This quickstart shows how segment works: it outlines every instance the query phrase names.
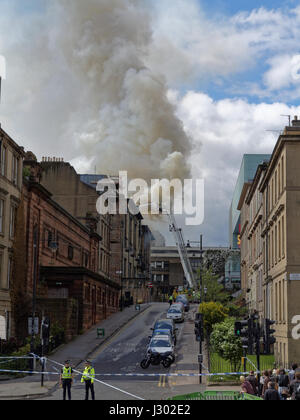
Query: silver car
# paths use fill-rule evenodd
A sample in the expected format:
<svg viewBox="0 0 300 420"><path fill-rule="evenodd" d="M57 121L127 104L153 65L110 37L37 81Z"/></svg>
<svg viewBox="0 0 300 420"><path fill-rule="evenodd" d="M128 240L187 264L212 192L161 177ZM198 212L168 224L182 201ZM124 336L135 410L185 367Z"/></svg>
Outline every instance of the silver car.
<svg viewBox="0 0 300 420"><path fill-rule="evenodd" d="M167 313L167 319L171 319L175 321L173 322L184 322L184 314L180 305L176 304L173 305L172 304Z"/></svg>

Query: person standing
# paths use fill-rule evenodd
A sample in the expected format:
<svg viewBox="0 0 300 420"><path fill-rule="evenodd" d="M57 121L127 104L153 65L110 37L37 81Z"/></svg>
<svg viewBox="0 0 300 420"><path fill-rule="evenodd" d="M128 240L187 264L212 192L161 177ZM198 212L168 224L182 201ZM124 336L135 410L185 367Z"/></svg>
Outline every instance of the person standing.
<svg viewBox="0 0 300 420"><path fill-rule="evenodd" d="M247 381L250 382L251 385L253 389L254 393L254 395L258 395L258 381L255 375L255 373L254 371L250 371L250 375L247 377L246 378Z"/></svg>
<svg viewBox="0 0 300 420"><path fill-rule="evenodd" d="M278 386L279 386L278 390L281 400L284 400L284 396L287 392L289 387L289 378L284 369L282 369L284 368L280 369L278 377Z"/></svg>
<svg viewBox="0 0 300 420"><path fill-rule="evenodd" d="M85 367L81 380L82 383L85 383L85 400L89 400L89 391L91 391L91 394L92 400L95 400L94 384L95 372L94 368L91 366L91 362L90 361L86 361L85 363Z"/></svg>
<svg viewBox="0 0 300 420"><path fill-rule="evenodd" d="M70 360L66 360L61 372L60 379L60 385L62 386L63 390L63 400L66 400L66 395L68 392L68 399L71 400L71 389L73 382L73 370L71 366L70 365Z"/></svg>
<svg viewBox="0 0 300 420"><path fill-rule="evenodd" d="M270 374L268 370L266 370L265 372L264 370L263 377L264 378L262 392L261 396L264 397L265 393L268 389L268 385L270 381L271 383Z"/></svg>
<svg viewBox="0 0 300 420"><path fill-rule="evenodd" d="M295 373L298 368L298 365L297 364L293 364L290 372L289 373L289 379L290 383L295 380Z"/></svg>
<svg viewBox="0 0 300 420"><path fill-rule="evenodd" d="M290 394L292 398L292 400L299 400L300 402L300 371L299 369L295 371L295 379L290 383L289 388Z"/></svg>
<svg viewBox="0 0 300 420"><path fill-rule="evenodd" d="M243 376L240 377L241 387L241 393L248 393L246 394L254 395L254 391L252 386L250 382Z"/></svg>
<svg viewBox="0 0 300 420"><path fill-rule="evenodd" d="M264 400L271 401L280 401L280 397L278 391L276 390L275 383L271 381L269 382L268 383L268 388L265 392L263 398L264 396Z"/></svg>

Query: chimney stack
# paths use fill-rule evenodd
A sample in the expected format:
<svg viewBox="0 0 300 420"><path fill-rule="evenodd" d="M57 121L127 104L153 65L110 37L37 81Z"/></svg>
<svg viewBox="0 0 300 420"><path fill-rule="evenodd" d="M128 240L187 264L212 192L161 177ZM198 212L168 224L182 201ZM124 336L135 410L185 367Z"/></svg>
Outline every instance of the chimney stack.
<svg viewBox="0 0 300 420"><path fill-rule="evenodd" d="M295 127L300 127L300 119L299 121L298 116L295 116L293 121L292 122L292 126Z"/></svg>

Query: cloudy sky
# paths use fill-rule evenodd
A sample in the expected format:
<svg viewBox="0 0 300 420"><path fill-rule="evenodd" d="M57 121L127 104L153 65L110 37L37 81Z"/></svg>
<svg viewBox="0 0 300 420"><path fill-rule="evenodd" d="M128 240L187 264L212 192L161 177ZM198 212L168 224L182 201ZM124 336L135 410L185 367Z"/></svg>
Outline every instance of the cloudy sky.
<svg viewBox="0 0 300 420"><path fill-rule="evenodd" d="M125 169L133 176L145 177L162 176L205 178L205 219L202 226L185 229L185 237L196 241L203 232L205 245L228 245L228 212L243 153L271 153L280 130L287 124L287 118L281 115L300 115L300 4L293 0L237 0L91 0L0 0L0 54L6 58L7 75L2 87L1 122L4 129L20 144L39 156L58 156L72 162L80 172L104 172Z"/></svg>

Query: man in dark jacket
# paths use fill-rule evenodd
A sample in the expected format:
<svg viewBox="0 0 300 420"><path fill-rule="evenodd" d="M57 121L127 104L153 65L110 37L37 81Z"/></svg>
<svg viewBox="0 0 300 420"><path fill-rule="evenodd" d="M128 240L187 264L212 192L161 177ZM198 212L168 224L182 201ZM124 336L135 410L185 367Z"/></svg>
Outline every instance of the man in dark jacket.
<svg viewBox="0 0 300 420"><path fill-rule="evenodd" d="M254 371L250 371L250 375L245 379L249 382L250 382L251 385L253 389L254 393L254 395L258 395L258 382L256 377Z"/></svg>
<svg viewBox="0 0 300 420"><path fill-rule="evenodd" d="M292 397L292 400L299 400L300 402L300 370L297 370L295 373L295 380L290 383L289 390Z"/></svg>
<svg viewBox="0 0 300 420"><path fill-rule="evenodd" d="M264 396L264 400L275 401L280 401L280 397L278 392L275 387L276 387L275 383L273 382L269 382L268 384L268 388L265 393Z"/></svg>

